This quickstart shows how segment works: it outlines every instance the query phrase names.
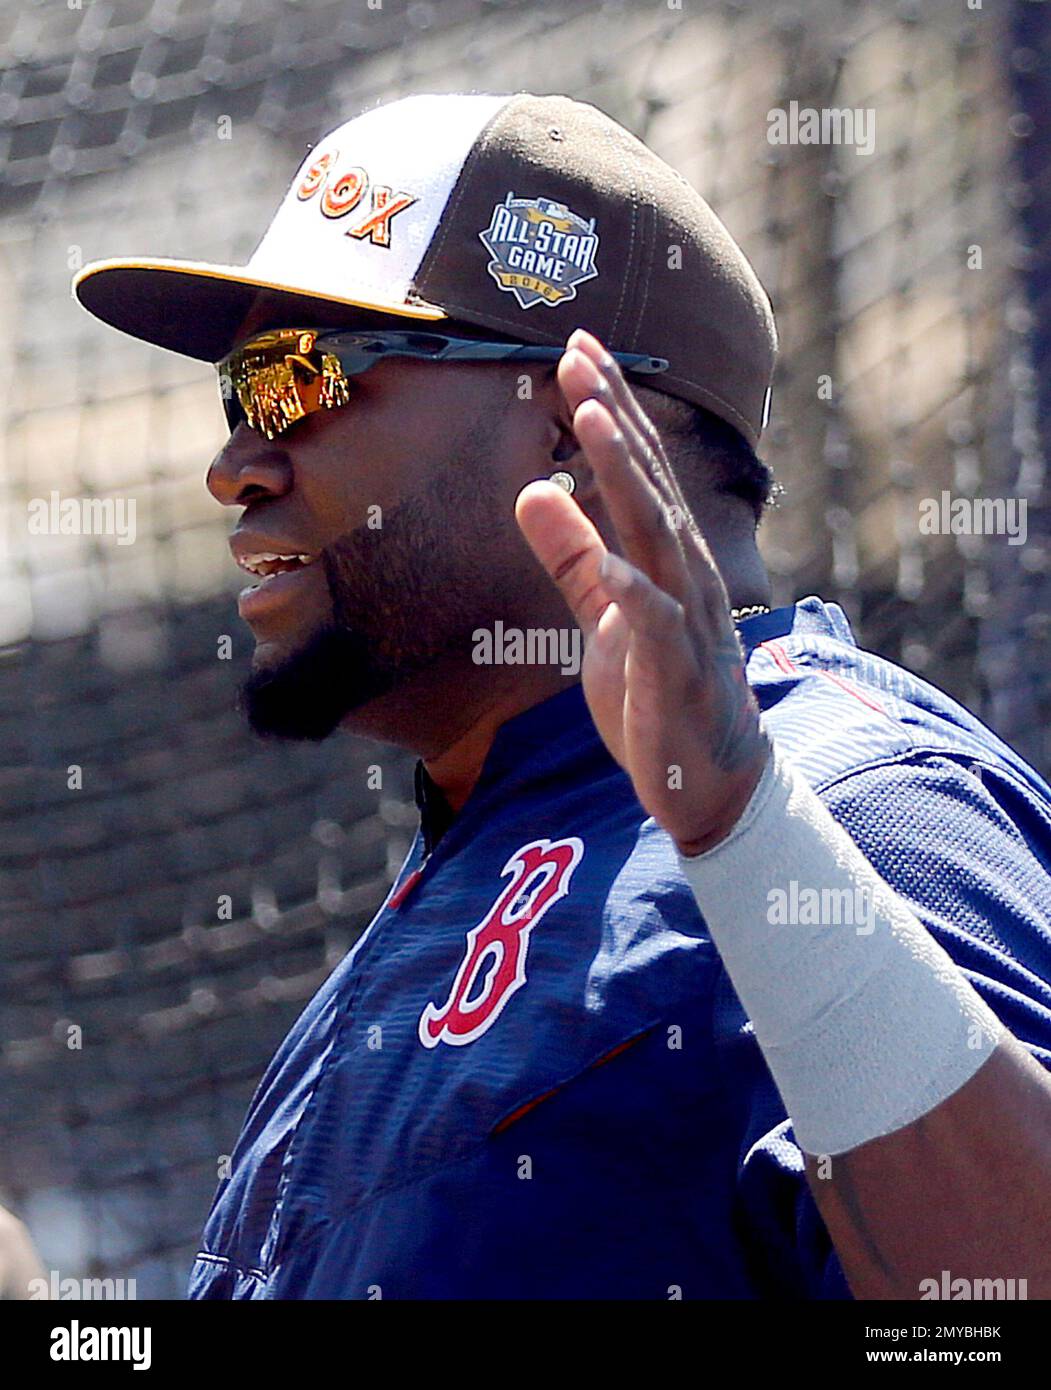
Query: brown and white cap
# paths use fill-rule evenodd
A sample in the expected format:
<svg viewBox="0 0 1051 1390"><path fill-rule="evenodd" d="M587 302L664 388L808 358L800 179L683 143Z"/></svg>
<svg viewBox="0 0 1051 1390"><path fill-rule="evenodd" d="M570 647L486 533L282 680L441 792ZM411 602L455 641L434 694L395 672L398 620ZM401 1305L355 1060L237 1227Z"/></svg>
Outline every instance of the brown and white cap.
<svg viewBox="0 0 1051 1390"><path fill-rule="evenodd" d="M244 267L135 257L90 263L74 278L74 294L95 316L134 336L191 357L215 363L235 347L255 297L263 289L430 323L450 318L529 343L561 345L574 327L587 327L611 349L666 357L671 365L651 385L706 408L733 424L754 447L766 422L777 342L771 303L748 261L708 204L679 174L621 126L594 107L560 96L511 95L416 95L371 109L333 131L309 152L255 252Z"/></svg>

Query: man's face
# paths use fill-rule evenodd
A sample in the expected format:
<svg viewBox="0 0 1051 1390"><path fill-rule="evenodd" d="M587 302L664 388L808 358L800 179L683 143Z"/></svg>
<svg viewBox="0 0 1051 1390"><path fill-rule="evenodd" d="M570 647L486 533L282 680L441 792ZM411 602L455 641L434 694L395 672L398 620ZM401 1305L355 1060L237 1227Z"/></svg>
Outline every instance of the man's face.
<svg viewBox="0 0 1051 1390"><path fill-rule="evenodd" d="M397 695L407 682L470 659L472 631L513 616L523 593L523 578L539 571L512 518L517 488L538 472L515 375L505 367L475 363L440 364L389 358L350 380L350 404L308 415L271 442L242 422L209 470L208 485L217 500L246 508L230 543L240 563L260 555L305 556L308 563L257 562L278 572L264 578L253 574L238 607L257 640L252 673L241 694L246 715L256 732L282 737L323 739L342 721Z"/></svg>

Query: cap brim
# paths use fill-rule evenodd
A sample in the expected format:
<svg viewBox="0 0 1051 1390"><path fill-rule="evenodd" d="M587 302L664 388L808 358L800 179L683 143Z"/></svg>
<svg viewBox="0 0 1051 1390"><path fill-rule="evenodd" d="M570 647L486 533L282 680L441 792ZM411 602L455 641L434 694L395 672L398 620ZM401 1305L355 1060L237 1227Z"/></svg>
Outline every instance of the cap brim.
<svg viewBox="0 0 1051 1390"><path fill-rule="evenodd" d="M283 295L300 306L305 299L417 320L435 321L448 317L440 307L428 303L385 302L363 295L338 296L319 292L316 288L276 282L251 275L242 267L153 258L125 258L91 262L75 275L72 290L79 302L102 321L132 336L177 353L211 363L218 362L237 345L240 330L258 296L265 291L274 296L276 309Z"/></svg>

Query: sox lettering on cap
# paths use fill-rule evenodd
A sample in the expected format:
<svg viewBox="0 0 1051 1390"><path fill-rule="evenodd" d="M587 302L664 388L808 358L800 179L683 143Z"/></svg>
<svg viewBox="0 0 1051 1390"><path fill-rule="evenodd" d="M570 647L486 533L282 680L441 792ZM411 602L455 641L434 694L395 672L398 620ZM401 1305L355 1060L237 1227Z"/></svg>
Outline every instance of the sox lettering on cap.
<svg viewBox="0 0 1051 1390"><path fill-rule="evenodd" d="M509 95L416 95L371 109L338 127L309 151L252 257L244 267L155 258L126 258L90 263L74 279L74 294L89 311L122 331L182 354L216 363L236 345L253 303L263 290L274 294L347 306L347 326L354 326L354 308L426 323L451 319L531 343L560 345L576 325L588 328L614 350L660 355L671 363L654 387L712 410L755 445L767 420L777 340L771 304L750 263L702 196L637 138L595 107L560 96Z"/></svg>

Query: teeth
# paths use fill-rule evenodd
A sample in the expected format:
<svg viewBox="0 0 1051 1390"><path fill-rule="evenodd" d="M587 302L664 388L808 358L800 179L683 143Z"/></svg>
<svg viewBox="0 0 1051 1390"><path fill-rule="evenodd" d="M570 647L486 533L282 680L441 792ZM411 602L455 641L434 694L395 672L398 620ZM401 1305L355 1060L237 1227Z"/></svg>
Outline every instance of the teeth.
<svg viewBox="0 0 1051 1390"><path fill-rule="evenodd" d="M259 552L241 557L238 562L240 567L253 573L265 574L269 573L264 567L275 562L293 560L305 566L314 562L315 557L307 554L289 553Z"/></svg>

